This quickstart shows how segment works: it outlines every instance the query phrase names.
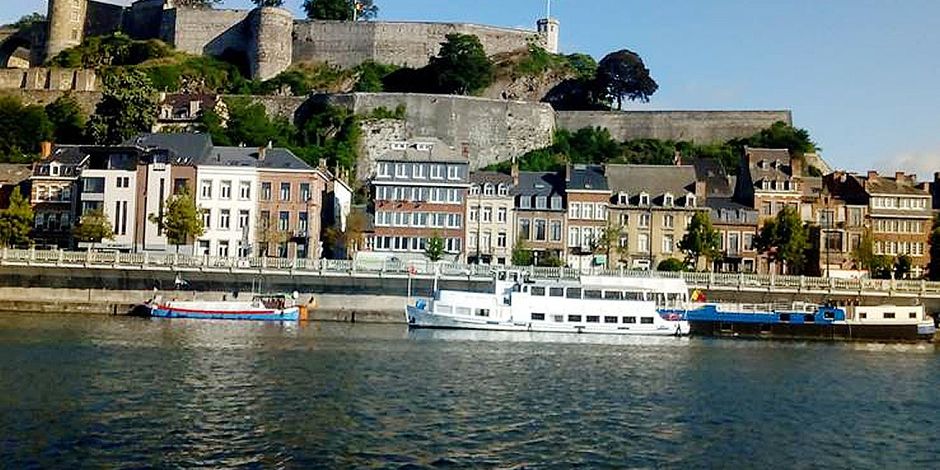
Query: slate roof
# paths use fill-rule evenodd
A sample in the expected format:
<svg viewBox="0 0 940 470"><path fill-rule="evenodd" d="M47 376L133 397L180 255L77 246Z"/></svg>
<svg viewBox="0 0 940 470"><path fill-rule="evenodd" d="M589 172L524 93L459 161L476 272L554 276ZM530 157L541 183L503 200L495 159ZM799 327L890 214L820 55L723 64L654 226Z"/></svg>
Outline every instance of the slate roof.
<svg viewBox="0 0 940 470"><path fill-rule="evenodd" d="M715 197L729 197L733 196L735 187L735 177L729 176L718 160L710 158L696 158L694 164L697 179L704 182L706 187L706 196L710 198Z"/></svg>
<svg viewBox="0 0 940 470"><path fill-rule="evenodd" d="M611 191L615 193L624 192L633 197L642 192L646 192L654 199L668 192L677 198L684 196L688 193L695 193L696 176L694 167L690 165L675 166L616 164L607 166L606 170L608 183Z"/></svg>
<svg viewBox="0 0 940 470"><path fill-rule="evenodd" d="M89 155L83 148L83 146L75 145L56 145L53 150L52 154L38 163L42 164L54 161L64 165L76 165L80 163Z"/></svg>
<svg viewBox="0 0 940 470"><path fill-rule="evenodd" d="M208 134L190 133L147 133L140 134L125 141L123 145L132 146L138 146L144 148L157 148L170 150L176 157L191 161L197 161L209 154L213 147L212 138Z"/></svg>
<svg viewBox="0 0 940 470"><path fill-rule="evenodd" d="M925 196L930 194L925 190L917 187L913 184L903 178L900 182L893 176L885 176L877 175L870 178L867 176L855 175L853 176L861 181L866 191L870 194L891 194L910 195Z"/></svg>
<svg viewBox="0 0 940 470"><path fill-rule="evenodd" d="M472 184L477 184L481 185L487 183L496 185L501 184L512 186L513 182L512 176L504 173L492 171L474 171L470 173L469 182Z"/></svg>
<svg viewBox="0 0 940 470"><path fill-rule="evenodd" d="M604 171L604 167L599 165L590 165L576 164L569 168L570 176L566 184L566 190L571 191L609 191L608 182Z"/></svg>
<svg viewBox="0 0 940 470"><path fill-rule="evenodd" d="M215 166L252 167L260 169L281 169L304 170L313 170L314 168L295 155L290 150L283 148L265 148L265 157L262 161L259 157L260 149L249 147L213 147L209 154L196 161L196 165Z"/></svg>
<svg viewBox="0 0 940 470"><path fill-rule="evenodd" d="M404 149L400 150L389 149L375 160L380 161L423 162L448 162L469 163L468 158L464 157L457 149L436 138L417 138L407 142ZM420 144L431 144L430 151L417 149Z"/></svg>
<svg viewBox="0 0 940 470"><path fill-rule="evenodd" d="M32 176L32 170L30 165L26 164L0 164L0 185L17 185L28 179Z"/></svg>
<svg viewBox="0 0 940 470"><path fill-rule="evenodd" d="M519 184L517 188L517 193L521 196L542 196L549 197L558 195L563 197L565 190L565 181L561 174L553 172L520 172L519 179Z"/></svg>
<svg viewBox="0 0 940 470"><path fill-rule="evenodd" d="M712 224L733 225L751 225L756 226L758 219L758 211L746 205L735 202L731 197L716 197L706 199L706 206L710 209L709 213Z"/></svg>
<svg viewBox="0 0 940 470"><path fill-rule="evenodd" d="M790 155L788 149L775 149L755 148L745 147L746 159L751 180L751 183L756 185L760 180L777 181L783 181L792 177L792 169L790 166Z"/></svg>

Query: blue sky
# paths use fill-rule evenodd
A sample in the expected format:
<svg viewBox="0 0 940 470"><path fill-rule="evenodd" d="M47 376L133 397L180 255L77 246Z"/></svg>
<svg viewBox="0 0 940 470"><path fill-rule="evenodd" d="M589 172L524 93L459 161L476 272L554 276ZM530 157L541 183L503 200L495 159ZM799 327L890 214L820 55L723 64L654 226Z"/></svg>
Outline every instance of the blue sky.
<svg viewBox="0 0 940 470"><path fill-rule="evenodd" d="M563 52L586 52L599 58L608 52L626 47L641 54L661 88L649 104L632 107L654 109L791 109L797 126L807 128L823 149L823 156L835 167L861 171L870 169L917 171L924 178L940 170L940 31L940 1L934 0L657 0L555 0L552 14L560 19ZM377 0L381 19L455 21L530 27L545 11L545 0ZM46 9L45 0L18 0L3 10L0 23L10 22L27 12ZM225 8L241 8L250 5L249 0L226 0ZM287 0L287 7L300 14L300 0Z"/></svg>

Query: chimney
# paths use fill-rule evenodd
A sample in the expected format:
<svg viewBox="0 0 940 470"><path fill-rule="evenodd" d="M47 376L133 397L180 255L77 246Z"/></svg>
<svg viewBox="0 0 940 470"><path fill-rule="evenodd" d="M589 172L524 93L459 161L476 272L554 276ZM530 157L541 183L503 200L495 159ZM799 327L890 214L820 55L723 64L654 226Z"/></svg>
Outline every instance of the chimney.
<svg viewBox="0 0 940 470"><path fill-rule="evenodd" d="M905 181L905 173L902 171L896 171L895 174L895 179L897 183L904 183Z"/></svg>
<svg viewBox="0 0 940 470"><path fill-rule="evenodd" d="M694 193L697 198L704 199L706 196L706 185L705 181L700 180L696 180L694 186Z"/></svg>
<svg viewBox="0 0 940 470"><path fill-rule="evenodd" d="M464 143L461 143L461 154L464 159L469 160L470 158L470 144L466 142L462 142Z"/></svg>
<svg viewBox="0 0 940 470"><path fill-rule="evenodd" d="M790 164L792 176L797 177L802 176L803 168L803 162L801 156L790 156Z"/></svg>
<svg viewBox="0 0 940 470"><path fill-rule="evenodd" d="M874 170L869 170L867 173L867 177L870 179L877 178L878 176L878 172Z"/></svg>
<svg viewBox="0 0 940 470"><path fill-rule="evenodd" d="M571 163L570 162L566 164L565 175L565 183L569 183L571 179L571 175L573 171L573 167Z"/></svg>
<svg viewBox="0 0 940 470"><path fill-rule="evenodd" d="M263 161L265 160L267 147L263 146L258 148L258 159L259 161Z"/></svg>
<svg viewBox="0 0 940 470"><path fill-rule="evenodd" d="M52 155L52 150L53 144L49 141L42 141L40 144L40 155L43 159L47 158Z"/></svg>
<svg viewBox="0 0 940 470"><path fill-rule="evenodd" d="M511 166L511 175L514 186L518 186L519 182L520 174L518 162L513 158Z"/></svg>
<svg viewBox="0 0 940 470"><path fill-rule="evenodd" d="M940 182L940 172L935 172L934 175L934 182Z"/></svg>

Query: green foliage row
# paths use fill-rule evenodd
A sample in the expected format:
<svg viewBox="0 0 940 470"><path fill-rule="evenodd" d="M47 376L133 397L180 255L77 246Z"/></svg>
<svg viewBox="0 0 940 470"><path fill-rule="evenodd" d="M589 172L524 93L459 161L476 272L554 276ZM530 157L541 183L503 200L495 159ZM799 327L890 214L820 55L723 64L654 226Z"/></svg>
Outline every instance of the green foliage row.
<svg viewBox="0 0 940 470"><path fill-rule="evenodd" d="M50 140L67 144L77 144L85 141L85 128L87 117L73 96L66 94L44 107L36 105L24 106L19 98L0 94L0 163L27 163L38 157L40 142Z"/></svg>
<svg viewBox="0 0 940 470"><path fill-rule="evenodd" d="M64 50L49 60L48 64L52 66L79 68L94 68L106 66L126 66L137 65L150 60L168 57L173 54L173 49L161 41L155 39L147 40L134 40L121 33L117 33L106 36L94 36L85 38L80 45Z"/></svg>

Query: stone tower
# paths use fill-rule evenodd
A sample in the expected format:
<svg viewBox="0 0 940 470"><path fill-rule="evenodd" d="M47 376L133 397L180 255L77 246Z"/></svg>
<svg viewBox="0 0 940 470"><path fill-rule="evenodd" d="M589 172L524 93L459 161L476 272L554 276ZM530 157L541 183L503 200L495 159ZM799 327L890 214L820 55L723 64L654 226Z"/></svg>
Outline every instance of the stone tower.
<svg viewBox="0 0 940 470"><path fill-rule="evenodd" d="M557 54L559 51L559 34L560 22L554 18L549 17L538 20L537 25L537 31L542 38L546 51Z"/></svg>
<svg viewBox="0 0 940 470"><path fill-rule="evenodd" d="M48 13L48 28L44 61L53 57L63 50L78 45L82 42L88 4L87 0L49 0Z"/></svg>
<svg viewBox="0 0 940 470"><path fill-rule="evenodd" d="M255 9L249 18L252 44L250 44L248 52L252 78L256 79L265 80L272 78L289 67L292 61L292 50L293 16L291 12L280 8L270 7L263 7Z"/></svg>

